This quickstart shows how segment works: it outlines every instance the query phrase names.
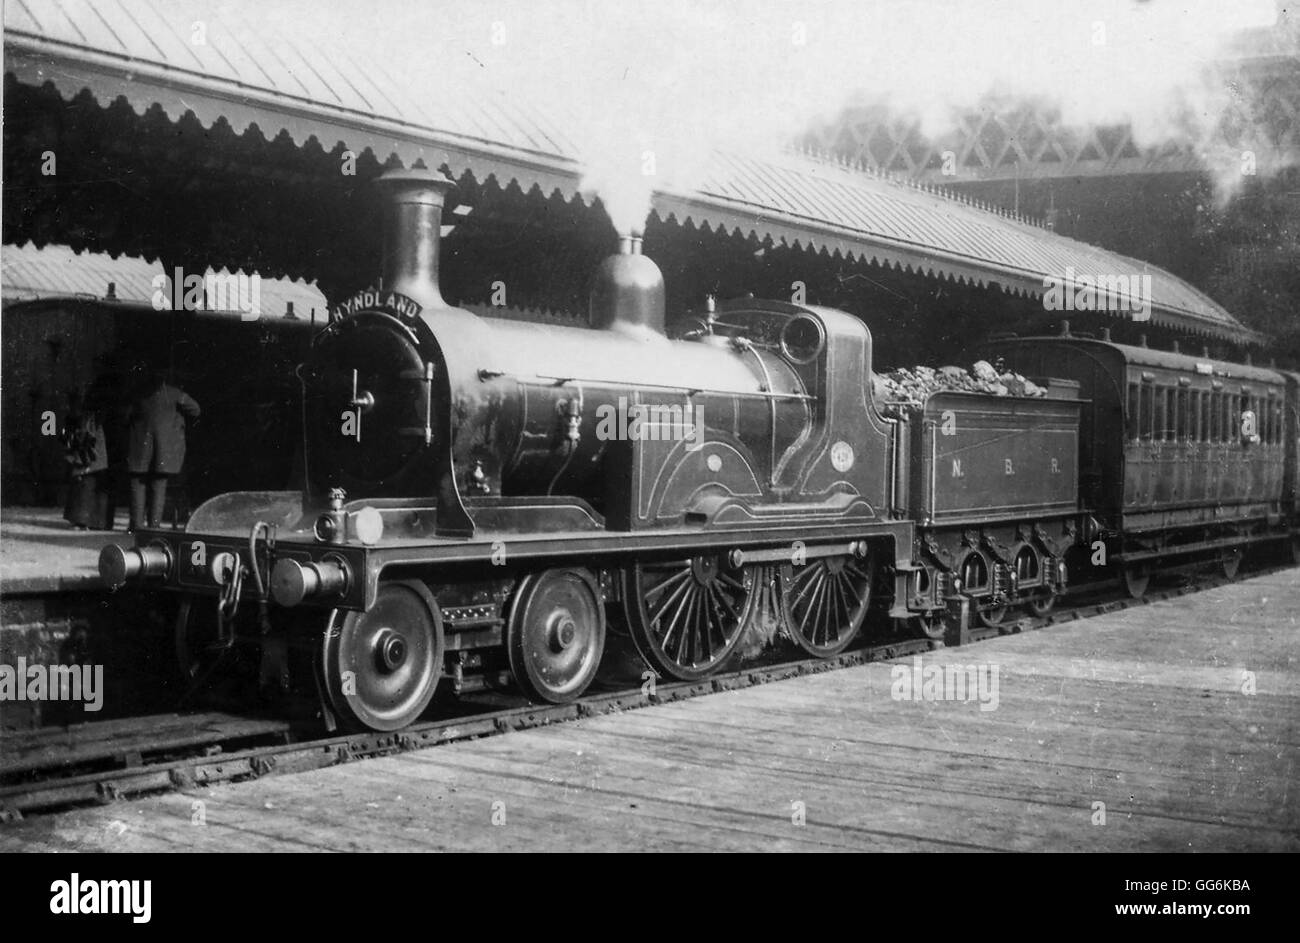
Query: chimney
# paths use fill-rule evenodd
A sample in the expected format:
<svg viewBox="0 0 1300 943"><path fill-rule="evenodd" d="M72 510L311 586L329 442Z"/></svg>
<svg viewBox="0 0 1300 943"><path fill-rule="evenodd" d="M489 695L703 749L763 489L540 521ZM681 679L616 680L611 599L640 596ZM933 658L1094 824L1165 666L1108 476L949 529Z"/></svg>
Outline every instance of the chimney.
<svg viewBox="0 0 1300 943"><path fill-rule="evenodd" d="M665 328L665 304L663 275L657 265L641 252L641 238L630 234L620 236L620 253L607 257L599 266L591 293L590 318L592 327L638 336L663 335Z"/></svg>
<svg viewBox="0 0 1300 943"><path fill-rule="evenodd" d="M444 174L420 168L389 170L375 180L385 198L384 242L381 286L383 290L397 292L418 302L427 312L448 307L440 292L438 271L441 217L446 193L455 186Z"/></svg>

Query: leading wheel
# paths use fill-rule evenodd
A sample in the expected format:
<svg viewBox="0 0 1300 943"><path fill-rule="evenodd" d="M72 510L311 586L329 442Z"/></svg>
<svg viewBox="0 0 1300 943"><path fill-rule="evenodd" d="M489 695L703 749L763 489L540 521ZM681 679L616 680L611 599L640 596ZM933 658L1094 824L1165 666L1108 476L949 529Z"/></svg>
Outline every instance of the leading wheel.
<svg viewBox="0 0 1300 943"><path fill-rule="evenodd" d="M408 726L420 716L432 698L442 670L444 643L440 610L430 591L420 582L382 582L374 605L365 612L335 610L324 635L321 669L325 691L341 724L349 727L388 731Z"/></svg>
<svg viewBox="0 0 1300 943"><path fill-rule="evenodd" d="M716 670L739 644L755 595L755 575L753 568L731 569L723 557L702 556L688 559L659 562L635 562L624 570L623 585L624 609L631 637L645 662L665 676L684 681L699 680Z"/></svg>
<svg viewBox="0 0 1300 943"><path fill-rule="evenodd" d="M835 556L815 559L800 567L782 565L779 576L783 614L791 636L802 649L815 657L829 658L843 651L857 635L868 611L873 577L871 562L848 556Z"/></svg>
<svg viewBox="0 0 1300 943"><path fill-rule="evenodd" d="M525 576L512 602L507 623L507 653L516 682L530 699L552 703L566 703L579 697L595 677L604 649L605 630L604 607L595 580L587 570L578 568L559 568Z"/></svg>
<svg viewBox="0 0 1300 943"><path fill-rule="evenodd" d="M1004 621L1009 608L1007 604L994 605L986 603L981 606L980 601L972 599L971 603L977 622L985 627L992 628L996 627Z"/></svg>

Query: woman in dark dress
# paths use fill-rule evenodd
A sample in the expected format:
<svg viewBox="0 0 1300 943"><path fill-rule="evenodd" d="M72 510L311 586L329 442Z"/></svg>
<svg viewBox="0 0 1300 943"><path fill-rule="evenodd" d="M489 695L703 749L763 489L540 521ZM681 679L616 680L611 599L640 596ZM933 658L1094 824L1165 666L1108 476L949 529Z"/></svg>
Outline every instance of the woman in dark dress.
<svg viewBox="0 0 1300 943"><path fill-rule="evenodd" d="M110 507L107 446L103 423L96 409L85 408L80 394L73 393L69 396L70 409L61 434L65 459L69 465L71 479L63 517L79 529L96 528L111 528L111 520L106 520Z"/></svg>

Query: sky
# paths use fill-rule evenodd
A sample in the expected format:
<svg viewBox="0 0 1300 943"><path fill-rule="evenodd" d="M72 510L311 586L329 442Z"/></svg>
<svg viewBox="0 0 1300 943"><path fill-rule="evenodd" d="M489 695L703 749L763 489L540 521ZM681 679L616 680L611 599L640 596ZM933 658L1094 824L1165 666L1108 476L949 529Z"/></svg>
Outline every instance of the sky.
<svg viewBox="0 0 1300 943"><path fill-rule="evenodd" d="M586 187L600 196L620 232L643 225L653 187L690 187L715 146L776 151L817 121L829 119L854 100L884 101L898 114L914 116L929 137L953 130L956 115L992 95L1033 97L1059 107L1064 124L1131 124L1139 148L1172 139L1202 149L1230 189L1239 154L1210 154L1216 124L1235 92L1206 67L1222 53L1226 41L1244 28L1273 26L1278 16L1276 0L789 0L372 0L361 20L352 4L322 5L299 0L263 0L259 8L301 34L345 34L353 47L384 57L392 30L427 37L429 55L418 62L385 62L391 72L410 75L414 86L453 92L459 82L486 82L563 115L587 167Z"/></svg>

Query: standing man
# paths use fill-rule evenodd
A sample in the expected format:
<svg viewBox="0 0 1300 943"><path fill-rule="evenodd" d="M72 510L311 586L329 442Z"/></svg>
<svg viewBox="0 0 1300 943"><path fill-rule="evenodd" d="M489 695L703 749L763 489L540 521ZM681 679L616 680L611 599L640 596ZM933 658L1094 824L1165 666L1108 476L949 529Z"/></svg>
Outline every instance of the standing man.
<svg viewBox="0 0 1300 943"><path fill-rule="evenodd" d="M130 527L132 531L141 526L157 528L163 515L168 478L180 472L183 466L186 443L185 418L197 419L200 413L199 405L183 391L166 383L159 371L148 371L132 403L129 422L129 437L127 461L131 492ZM144 516L148 497L148 517Z"/></svg>

